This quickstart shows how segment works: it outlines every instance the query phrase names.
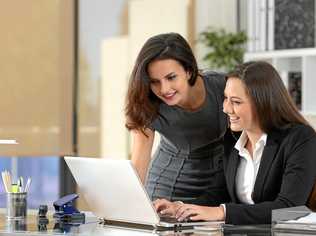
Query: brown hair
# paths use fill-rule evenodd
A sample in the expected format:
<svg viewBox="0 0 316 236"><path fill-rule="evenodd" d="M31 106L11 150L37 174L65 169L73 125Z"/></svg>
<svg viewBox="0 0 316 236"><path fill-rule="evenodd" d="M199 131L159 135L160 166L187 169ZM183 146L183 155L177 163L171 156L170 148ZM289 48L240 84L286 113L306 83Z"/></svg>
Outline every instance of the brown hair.
<svg viewBox="0 0 316 236"><path fill-rule="evenodd" d="M168 33L154 36L148 39L140 51L136 60L130 79L127 93L125 110L126 122L126 126L129 130L136 129L143 131L150 126L151 122L158 116L161 100L156 97L150 88L150 82L147 69L150 62L156 60L173 59L180 63L186 72L190 72L191 76L188 82L192 86L194 85L198 74L198 69L196 60L190 47L186 40L179 34L175 33Z"/></svg>
<svg viewBox="0 0 316 236"><path fill-rule="evenodd" d="M251 98L253 109L256 113L259 124L262 130L267 133L272 130L275 129L285 128L294 123L309 125L308 123L298 110L282 81L280 76L273 66L266 62L262 61L258 61L256 62L248 62L237 66L235 70L226 75L226 79L233 77L239 78L244 83L249 96Z"/></svg>

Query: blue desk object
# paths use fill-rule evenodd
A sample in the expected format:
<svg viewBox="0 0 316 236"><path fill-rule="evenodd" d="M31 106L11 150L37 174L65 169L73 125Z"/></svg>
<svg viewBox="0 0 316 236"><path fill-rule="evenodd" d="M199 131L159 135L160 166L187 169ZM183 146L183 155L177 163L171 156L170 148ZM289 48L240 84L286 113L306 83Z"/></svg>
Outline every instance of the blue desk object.
<svg viewBox="0 0 316 236"><path fill-rule="evenodd" d="M55 212L53 216L55 218L59 221L63 221L63 225L66 221L69 224L81 224L85 223L85 214L80 212L76 209L74 205L74 201L79 197L77 194L69 194L59 199L53 203L54 209L55 207Z"/></svg>

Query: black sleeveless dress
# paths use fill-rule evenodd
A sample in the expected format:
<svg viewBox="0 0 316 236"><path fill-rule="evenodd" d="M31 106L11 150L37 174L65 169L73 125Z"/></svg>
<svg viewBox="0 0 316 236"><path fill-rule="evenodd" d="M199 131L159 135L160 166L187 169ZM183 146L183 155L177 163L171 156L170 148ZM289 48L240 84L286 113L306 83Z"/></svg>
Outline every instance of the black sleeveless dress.
<svg viewBox="0 0 316 236"><path fill-rule="evenodd" d="M223 140L223 136L227 127L227 119L222 110L223 97L223 93L225 85L225 80L223 75L212 72L204 72L202 76L206 90L206 98L204 103L201 108L196 111L188 111L176 106L169 106L164 103L160 104L159 115L152 124L151 128L160 133L161 137L160 143L152 160L148 174L146 184L146 189L151 199L164 198L174 201L182 201L188 203L199 203L199 198L206 193L211 193L217 200L209 199L209 205L215 205L219 203L218 200L226 195L226 189L222 162L224 153Z"/></svg>

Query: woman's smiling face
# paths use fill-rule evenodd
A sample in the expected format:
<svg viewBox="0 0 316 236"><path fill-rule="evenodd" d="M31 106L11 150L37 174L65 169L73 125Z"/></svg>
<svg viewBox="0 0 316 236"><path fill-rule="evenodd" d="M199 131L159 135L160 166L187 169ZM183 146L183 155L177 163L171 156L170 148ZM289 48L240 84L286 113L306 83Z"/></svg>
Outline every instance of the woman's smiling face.
<svg viewBox="0 0 316 236"><path fill-rule="evenodd" d="M229 116L230 126L233 131L243 131L241 130L250 131L257 130L259 127L256 117L254 109L253 111L251 100L246 90L244 83L238 78L232 77L228 78L224 92L223 111Z"/></svg>
<svg viewBox="0 0 316 236"><path fill-rule="evenodd" d="M189 98L188 93L191 86L189 85L188 81L192 75L185 70L181 64L177 61L172 59L165 59L163 60L156 60L152 62L148 65L148 73L150 81L150 87L153 93L164 102L168 105L173 106L180 106L185 105Z"/></svg>

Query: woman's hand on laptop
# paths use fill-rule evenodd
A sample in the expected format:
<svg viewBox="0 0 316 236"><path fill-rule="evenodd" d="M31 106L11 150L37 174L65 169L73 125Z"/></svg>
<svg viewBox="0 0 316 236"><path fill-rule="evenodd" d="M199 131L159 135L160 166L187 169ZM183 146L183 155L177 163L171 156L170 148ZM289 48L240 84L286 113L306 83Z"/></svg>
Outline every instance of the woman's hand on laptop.
<svg viewBox="0 0 316 236"><path fill-rule="evenodd" d="M175 215L179 222L180 221L187 219L194 221L201 221L199 220L208 221L221 221L225 219L225 215L224 210L222 206L216 207L209 207L190 204L182 204L177 211Z"/></svg>
<svg viewBox="0 0 316 236"><path fill-rule="evenodd" d="M154 201L153 204L157 212L163 215L174 217L176 217L175 216L177 212L183 204L182 202L178 201L172 202L165 199L158 199Z"/></svg>

